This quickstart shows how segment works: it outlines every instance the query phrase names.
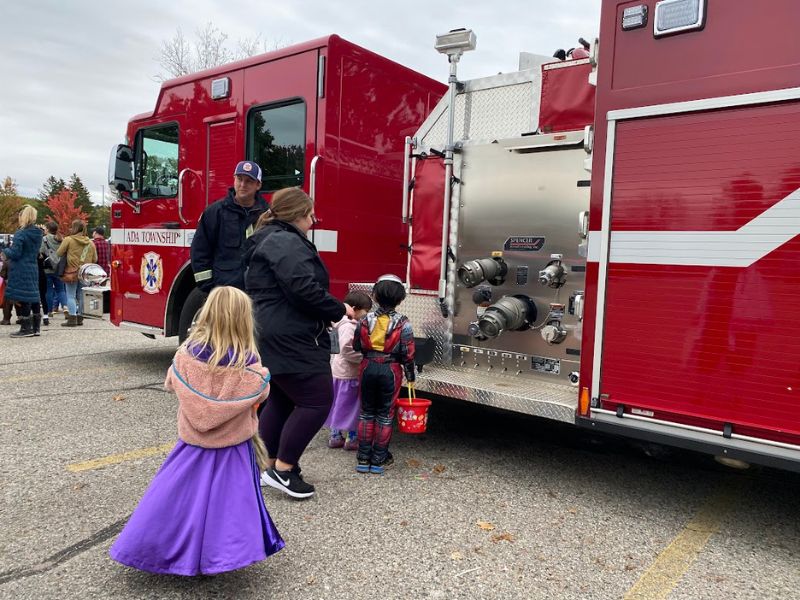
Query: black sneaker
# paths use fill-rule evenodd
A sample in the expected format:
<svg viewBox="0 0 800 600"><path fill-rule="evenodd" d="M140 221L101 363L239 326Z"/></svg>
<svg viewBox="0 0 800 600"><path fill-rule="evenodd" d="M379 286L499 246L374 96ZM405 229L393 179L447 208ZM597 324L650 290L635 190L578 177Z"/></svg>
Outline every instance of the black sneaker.
<svg viewBox="0 0 800 600"><path fill-rule="evenodd" d="M370 473L370 460L358 460L357 462L356 471L360 473Z"/></svg>
<svg viewBox="0 0 800 600"><path fill-rule="evenodd" d="M378 464L374 463L370 465L370 472L374 474L383 474L383 472L394 464L393 454L388 453L386 459L382 462Z"/></svg>
<svg viewBox="0 0 800 600"><path fill-rule="evenodd" d="M280 471L271 467L265 471L261 477L261 484L267 486L280 490L294 498L303 499L311 497L314 493L315 489L313 485L306 483L298 473L294 471Z"/></svg>

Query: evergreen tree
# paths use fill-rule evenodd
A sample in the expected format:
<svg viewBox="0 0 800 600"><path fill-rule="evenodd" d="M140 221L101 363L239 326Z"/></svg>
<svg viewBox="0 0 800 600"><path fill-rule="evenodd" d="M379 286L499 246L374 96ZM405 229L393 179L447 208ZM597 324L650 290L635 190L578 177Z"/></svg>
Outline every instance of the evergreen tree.
<svg viewBox="0 0 800 600"><path fill-rule="evenodd" d="M51 197L68 188L64 180L60 178L58 179L51 175L44 183L37 197L42 203L46 203Z"/></svg>
<svg viewBox="0 0 800 600"><path fill-rule="evenodd" d="M91 217L92 227L103 226L106 232L106 237L110 237L111 218L109 206L96 206Z"/></svg>
<svg viewBox="0 0 800 600"><path fill-rule="evenodd" d="M76 195L75 205L84 213L88 215L92 215L94 208L89 191L85 186L77 174L73 173L69 180L67 189Z"/></svg>

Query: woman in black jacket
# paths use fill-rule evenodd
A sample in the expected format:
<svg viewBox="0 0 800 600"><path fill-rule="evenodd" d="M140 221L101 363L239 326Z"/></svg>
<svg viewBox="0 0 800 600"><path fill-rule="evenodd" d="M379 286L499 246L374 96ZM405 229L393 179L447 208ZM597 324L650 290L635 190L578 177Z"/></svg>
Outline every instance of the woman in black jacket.
<svg viewBox="0 0 800 600"><path fill-rule="evenodd" d="M346 314L353 318L353 309L329 294L329 274L315 247L305 236L315 222L313 202L300 188L286 188L275 193L270 208L262 218L267 223L250 238L246 254L246 289L253 299L259 349L263 363L271 372L271 393L260 416L259 430L268 450L271 466L262 475L262 485L274 487L297 499L313 496L314 487L301 479L297 463L307 445L320 429L329 413L333 398L332 378L330 364L330 338L327 328Z"/></svg>

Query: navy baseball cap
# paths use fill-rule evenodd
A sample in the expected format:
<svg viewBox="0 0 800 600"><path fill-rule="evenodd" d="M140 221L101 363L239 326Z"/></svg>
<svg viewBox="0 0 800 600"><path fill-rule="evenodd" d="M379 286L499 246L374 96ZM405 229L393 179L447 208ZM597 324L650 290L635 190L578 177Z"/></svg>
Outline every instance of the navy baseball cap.
<svg viewBox="0 0 800 600"><path fill-rule="evenodd" d="M239 175L245 175L261 183L262 175L262 170L259 165L251 161L240 161L237 165L234 172L234 176Z"/></svg>

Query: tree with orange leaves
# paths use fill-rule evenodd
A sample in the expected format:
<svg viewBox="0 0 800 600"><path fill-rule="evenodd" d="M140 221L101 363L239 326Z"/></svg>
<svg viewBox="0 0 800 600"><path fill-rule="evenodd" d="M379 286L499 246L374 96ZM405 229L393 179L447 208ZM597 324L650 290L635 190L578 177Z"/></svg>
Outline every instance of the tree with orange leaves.
<svg viewBox="0 0 800 600"><path fill-rule="evenodd" d="M76 204L77 193L67 190L62 190L53 195L47 200L46 204L52 214L53 219L59 224L59 232L63 235L68 235L73 221L79 219L88 224L88 215L81 210Z"/></svg>
<svg viewBox="0 0 800 600"><path fill-rule="evenodd" d="M24 203L20 196L18 195L16 183L12 178L7 176L0 184L0 233L13 233L19 227L18 220L18 214Z"/></svg>

